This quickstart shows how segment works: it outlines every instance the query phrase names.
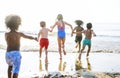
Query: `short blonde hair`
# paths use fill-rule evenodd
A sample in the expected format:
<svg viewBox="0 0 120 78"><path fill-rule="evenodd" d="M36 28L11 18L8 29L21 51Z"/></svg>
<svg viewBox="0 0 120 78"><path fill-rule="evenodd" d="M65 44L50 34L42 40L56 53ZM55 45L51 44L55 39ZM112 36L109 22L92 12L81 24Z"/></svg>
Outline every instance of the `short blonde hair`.
<svg viewBox="0 0 120 78"><path fill-rule="evenodd" d="M45 21L41 21L40 24L41 27L45 27L46 25Z"/></svg>
<svg viewBox="0 0 120 78"><path fill-rule="evenodd" d="M5 22L5 23L7 27L8 28L12 29L17 30L20 24L21 24L21 20L20 16L16 15L8 15L7 17L6 15Z"/></svg>

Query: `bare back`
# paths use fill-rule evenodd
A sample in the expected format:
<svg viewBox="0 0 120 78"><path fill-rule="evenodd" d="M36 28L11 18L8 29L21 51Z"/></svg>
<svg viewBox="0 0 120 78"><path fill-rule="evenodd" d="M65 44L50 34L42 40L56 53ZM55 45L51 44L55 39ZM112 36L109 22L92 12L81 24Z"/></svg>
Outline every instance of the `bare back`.
<svg viewBox="0 0 120 78"><path fill-rule="evenodd" d="M7 43L7 52L17 50L21 49L20 48L20 34L17 32L10 32L5 34L5 38Z"/></svg>
<svg viewBox="0 0 120 78"><path fill-rule="evenodd" d="M93 30L88 29L84 31L85 37L87 39L91 39L92 38L92 34Z"/></svg>
<svg viewBox="0 0 120 78"><path fill-rule="evenodd" d="M22 37L28 39L35 39L37 42L37 38L35 38L31 36L26 35L22 33L14 31L9 31L11 32L5 33L5 39L7 43L7 52L18 50L20 50L20 38Z"/></svg>
<svg viewBox="0 0 120 78"><path fill-rule="evenodd" d="M50 31L50 30L46 28L42 28L39 33L40 36L41 34L41 38L48 38L48 31Z"/></svg>
<svg viewBox="0 0 120 78"><path fill-rule="evenodd" d="M82 27L78 26L76 27L75 28L76 32L80 32L84 30ZM75 35L80 36L82 35L82 33L78 33Z"/></svg>

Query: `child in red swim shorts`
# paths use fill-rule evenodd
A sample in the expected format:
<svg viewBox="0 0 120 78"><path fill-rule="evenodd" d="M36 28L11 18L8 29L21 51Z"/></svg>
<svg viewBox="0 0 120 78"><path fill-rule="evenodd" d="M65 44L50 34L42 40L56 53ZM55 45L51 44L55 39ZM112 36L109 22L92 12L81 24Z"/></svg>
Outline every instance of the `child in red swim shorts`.
<svg viewBox="0 0 120 78"><path fill-rule="evenodd" d="M42 22L41 20L40 25L41 28L38 34L38 39L40 47L39 53L40 57L41 60L42 53L42 49L45 48L45 55L46 55L45 59L47 62L48 58L48 51L47 51L49 43L48 36L48 32L52 32L53 31L47 28L46 29L46 24L43 20ZM40 38L40 36L41 36L41 37Z"/></svg>

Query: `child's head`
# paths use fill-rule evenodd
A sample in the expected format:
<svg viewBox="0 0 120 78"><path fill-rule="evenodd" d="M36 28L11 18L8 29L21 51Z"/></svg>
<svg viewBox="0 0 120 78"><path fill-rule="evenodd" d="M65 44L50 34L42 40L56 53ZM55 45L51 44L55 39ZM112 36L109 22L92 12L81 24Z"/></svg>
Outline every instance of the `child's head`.
<svg viewBox="0 0 120 78"><path fill-rule="evenodd" d="M41 21L40 24L41 27L45 27L46 25L47 24L43 21Z"/></svg>
<svg viewBox="0 0 120 78"><path fill-rule="evenodd" d="M63 20L63 18L62 14L58 14L57 19L59 20Z"/></svg>
<svg viewBox="0 0 120 78"><path fill-rule="evenodd" d="M81 20L76 20L75 23L79 26L81 26L83 23L83 21Z"/></svg>
<svg viewBox="0 0 120 78"><path fill-rule="evenodd" d="M92 27L92 23L87 23L87 29L91 29Z"/></svg>
<svg viewBox="0 0 120 78"><path fill-rule="evenodd" d="M5 19L5 23L8 29L9 28L11 30L18 30L19 25L21 24L21 20L20 16L16 15L8 15Z"/></svg>

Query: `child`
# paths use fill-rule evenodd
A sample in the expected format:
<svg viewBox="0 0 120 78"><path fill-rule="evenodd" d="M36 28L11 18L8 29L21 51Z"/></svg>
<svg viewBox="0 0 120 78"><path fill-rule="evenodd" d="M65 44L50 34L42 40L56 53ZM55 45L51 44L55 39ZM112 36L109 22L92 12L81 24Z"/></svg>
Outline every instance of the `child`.
<svg viewBox="0 0 120 78"><path fill-rule="evenodd" d="M92 29L90 28L92 28L92 24L91 23L87 23L87 30L83 30L82 32L84 33L85 37L85 39L83 41L83 46L80 53L79 52L79 57L77 58L81 59L81 55L87 44L88 47L87 54L86 56L88 57L89 55L89 53L91 49L91 43L92 33L94 37L95 35L96 37L96 35Z"/></svg>
<svg viewBox="0 0 120 78"><path fill-rule="evenodd" d="M84 28L80 26L83 24L83 21L79 20L76 20L75 22L77 26L73 29L72 36L74 32L76 34L75 41L77 43L76 48L79 46L79 48L78 52L80 52L81 46L82 34L83 33L79 33L84 30Z"/></svg>
<svg viewBox="0 0 120 78"><path fill-rule="evenodd" d="M64 55L66 55L65 47L64 42L65 44L65 35L66 37L65 29L65 25L70 26L71 30L73 30L72 25L64 21L63 22L63 18L62 14L58 14L57 18L58 22L57 20L53 26L51 26L52 30L53 30L56 25L58 28L58 50L60 55L60 59L62 59L62 56L61 47L63 50Z"/></svg>
<svg viewBox="0 0 120 78"><path fill-rule="evenodd" d="M46 58L45 59L47 63L48 55L48 51L47 51L49 43L48 36L48 31L51 32L53 31L47 28L46 29L46 24L43 20L42 22L41 20L40 25L42 28L42 30L41 28L38 34L38 38L40 46L39 54L40 56L40 60L42 55L42 50L45 46L45 50ZM41 35L41 39L40 37Z"/></svg>
<svg viewBox="0 0 120 78"><path fill-rule="evenodd" d="M19 27L19 26L21 23L21 18L17 15L10 15L6 17L5 20L6 27L10 29L10 31L5 33L5 38L7 45L6 57L6 61L8 65L8 78L18 78L19 71L20 69L21 61L20 46L20 41L21 37L29 39L33 39L37 41L37 38L31 37L33 36L28 36L22 33L17 31ZM13 73L13 77L12 75Z"/></svg>

